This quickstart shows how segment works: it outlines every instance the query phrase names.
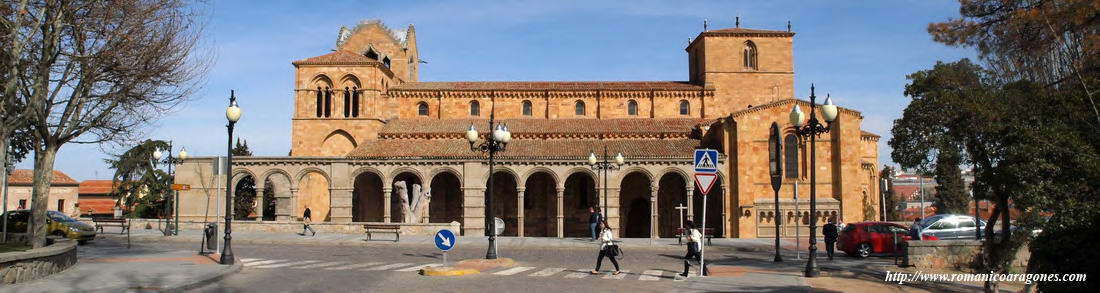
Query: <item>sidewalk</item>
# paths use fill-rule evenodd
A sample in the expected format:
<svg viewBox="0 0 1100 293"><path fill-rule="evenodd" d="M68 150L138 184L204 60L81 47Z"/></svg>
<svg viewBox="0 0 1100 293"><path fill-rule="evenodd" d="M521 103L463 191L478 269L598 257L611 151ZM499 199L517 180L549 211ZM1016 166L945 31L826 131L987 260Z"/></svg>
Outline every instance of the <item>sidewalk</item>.
<svg viewBox="0 0 1100 293"><path fill-rule="evenodd" d="M78 248L78 261L75 266L56 274L26 283L0 287L0 292L182 292L218 280L227 275L240 271L243 266L239 263L232 265L223 265L217 264L218 255L200 256L193 251L183 251L136 244L127 250L124 240L120 242L112 239L99 238L94 241Z"/></svg>

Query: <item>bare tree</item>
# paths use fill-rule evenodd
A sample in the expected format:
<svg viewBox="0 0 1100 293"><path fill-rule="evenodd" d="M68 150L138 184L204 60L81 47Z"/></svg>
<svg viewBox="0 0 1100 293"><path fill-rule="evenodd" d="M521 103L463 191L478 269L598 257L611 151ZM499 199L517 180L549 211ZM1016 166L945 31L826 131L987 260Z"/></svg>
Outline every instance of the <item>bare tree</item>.
<svg viewBox="0 0 1100 293"><path fill-rule="evenodd" d="M32 200L31 242L35 248L45 246L47 201L57 152L65 143L98 143L129 139L140 131L142 127L184 101L198 86L198 81L209 64L195 54L201 30L198 13L184 0L117 0L109 1L81 0L23 0L23 8L13 12L34 22L22 22L23 26L9 28L8 35L15 35L28 46L18 57L28 61L17 68L16 94L29 109L28 119L37 142L34 147L34 180Z"/></svg>

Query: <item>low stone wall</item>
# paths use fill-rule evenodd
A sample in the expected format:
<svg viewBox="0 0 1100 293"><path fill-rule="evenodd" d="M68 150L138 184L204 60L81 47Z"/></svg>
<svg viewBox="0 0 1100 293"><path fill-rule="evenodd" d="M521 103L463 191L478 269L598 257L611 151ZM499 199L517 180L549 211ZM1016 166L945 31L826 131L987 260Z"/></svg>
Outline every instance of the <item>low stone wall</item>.
<svg viewBox="0 0 1100 293"><path fill-rule="evenodd" d="M331 222L311 223L312 228L319 233L364 234L363 224L378 224L399 225L402 235L433 235L437 230L448 229L457 233L461 232L461 226L459 222L443 223L423 223L417 224L395 223L378 223L356 222L335 223ZM299 221L247 221L237 220L232 222L232 228L234 232L266 232L289 233L303 233L303 223ZM164 220L148 219L133 219L131 226L135 230L145 229L147 224L155 229L164 225ZM202 230L206 222L196 221L180 221L180 230ZM103 233L109 234L119 232L119 227L107 227ZM224 218L216 221L220 233L224 231ZM90 224L94 225L90 219L80 219Z"/></svg>
<svg viewBox="0 0 1100 293"><path fill-rule="evenodd" d="M942 268L965 269L972 267L976 260L982 250L983 241L973 240L933 240L929 241L909 241L908 250L910 265L919 268ZM1020 267L1026 267L1030 255L1028 246L1024 246L1017 253L1013 266Z"/></svg>
<svg viewBox="0 0 1100 293"><path fill-rule="evenodd" d="M57 239L54 244L46 247L19 252L0 253L0 283L9 284L22 283L41 278L64 270L76 264L77 256L76 241L71 240Z"/></svg>

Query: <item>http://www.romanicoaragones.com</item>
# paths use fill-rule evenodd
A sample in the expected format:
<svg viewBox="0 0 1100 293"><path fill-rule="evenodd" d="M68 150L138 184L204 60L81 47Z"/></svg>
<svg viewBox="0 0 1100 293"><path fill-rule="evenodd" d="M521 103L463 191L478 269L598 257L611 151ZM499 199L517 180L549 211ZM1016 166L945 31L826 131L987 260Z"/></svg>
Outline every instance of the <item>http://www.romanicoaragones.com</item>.
<svg viewBox="0 0 1100 293"><path fill-rule="evenodd" d="M1022 282L1026 284L1030 284L1034 282L1077 282L1086 280L1087 274L1016 274L1006 273L1002 274L994 273L926 273L918 271L912 273L894 272L887 271L885 282L896 282L899 284L918 282L983 282L987 281L1008 282Z"/></svg>

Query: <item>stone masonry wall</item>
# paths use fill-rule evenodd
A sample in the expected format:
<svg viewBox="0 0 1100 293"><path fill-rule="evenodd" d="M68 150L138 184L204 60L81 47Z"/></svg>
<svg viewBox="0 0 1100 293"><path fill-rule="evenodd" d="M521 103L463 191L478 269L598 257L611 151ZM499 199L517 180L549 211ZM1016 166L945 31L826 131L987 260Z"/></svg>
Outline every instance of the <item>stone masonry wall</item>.
<svg viewBox="0 0 1100 293"><path fill-rule="evenodd" d="M55 244L42 248L19 252L12 252L0 254L0 284L11 284L22 283L38 279L64 270L76 264L77 258L76 242L69 240L57 240Z"/></svg>

